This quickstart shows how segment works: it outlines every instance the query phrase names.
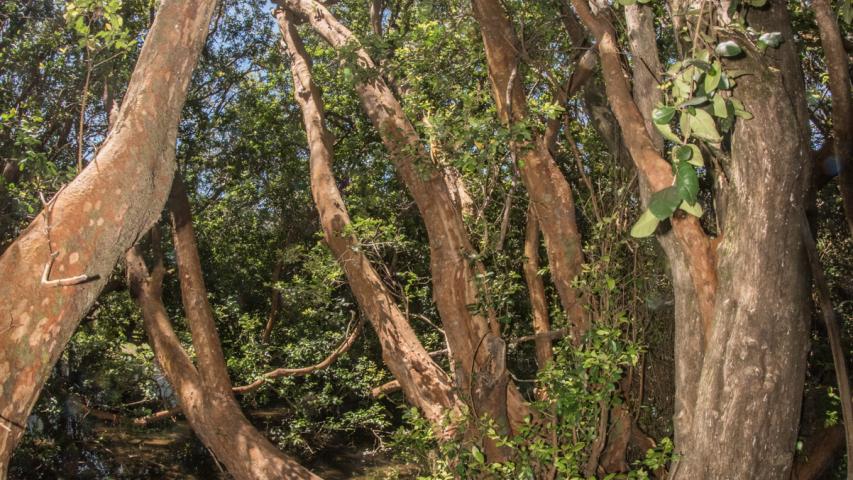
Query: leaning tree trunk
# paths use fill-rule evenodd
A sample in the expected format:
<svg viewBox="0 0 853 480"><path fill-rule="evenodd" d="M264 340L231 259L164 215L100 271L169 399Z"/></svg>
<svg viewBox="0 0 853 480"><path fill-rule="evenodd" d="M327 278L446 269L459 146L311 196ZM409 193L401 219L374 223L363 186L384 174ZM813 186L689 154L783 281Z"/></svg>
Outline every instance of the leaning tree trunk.
<svg viewBox="0 0 853 480"><path fill-rule="evenodd" d="M588 327L585 312L577 291L572 285L575 277L580 273L582 264L581 238L577 227L573 194L569 184L563 175L548 148L546 137L542 132L534 132L530 141L511 142L510 147L517 157L520 176L526 188L544 238L552 278L564 309L573 327L572 335L576 341L582 337ZM496 0L473 0L473 13L480 27L489 69L489 76L494 99L502 122L510 126L525 122L531 123L528 117L527 96L523 85L518 52L522 49L513 27L502 5Z"/></svg>
<svg viewBox="0 0 853 480"><path fill-rule="evenodd" d="M312 77L309 57L294 25L291 12L279 8L275 13L286 47L290 54L295 96L302 110L310 151L311 190L319 213L327 244L343 269L358 303L369 319L379 338L384 362L399 383L408 401L419 408L441 438L447 435L444 429L450 425L447 416L454 413L458 416L462 412L450 378L432 359L417 337L408 320L398 307L394 298L360 247L358 239L348 232L351 222L342 197L335 181L331 166L333 159L333 140L325 125L325 114L321 94Z"/></svg>
<svg viewBox="0 0 853 480"><path fill-rule="evenodd" d="M243 480L288 479L320 479L293 459L281 452L253 426L243 414L234 396L202 275L187 195L181 180L176 178L170 199L173 225L173 235L183 302L198 363L196 367L182 346L172 327L162 299L162 282L164 274L162 255L158 254L153 272L149 273L138 246L129 251L127 257L128 273L131 295L142 310L145 329L158 361L170 383L178 394L179 403L195 433L235 478ZM159 252L159 237L154 235L154 250Z"/></svg>
<svg viewBox="0 0 853 480"><path fill-rule="evenodd" d="M488 412L503 431L508 424L521 425L529 410L515 386L510 381L505 395L500 386L503 382L503 358L495 359L494 355L504 355L496 319L471 308L487 302L475 279L475 274L482 268L475 260L476 255L467 235L460 210L447 186L442 168L432 163L411 123L406 116L399 102L376 70L375 64L363 48L354 48L356 60L350 64L370 79L357 83L356 89L364 109L379 133L401 178L417 204L428 232L434 298L446 332L453 363L457 387L466 396L471 392L470 399L478 416ZM279 0L280 5L308 19L315 31L335 48L342 49L360 45L356 37L316 0Z"/></svg>
<svg viewBox="0 0 853 480"><path fill-rule="evenodd" d="M4 477L10 456L23 433L26 420L48 375L79 322L97 298L117 261L157 219L168 194L175 168L174 155L178 123L191 75L206 37L216 0L164 0L143 47L115 126L90 166L57 195L0 258L0 426L0 477Z"/></svg>

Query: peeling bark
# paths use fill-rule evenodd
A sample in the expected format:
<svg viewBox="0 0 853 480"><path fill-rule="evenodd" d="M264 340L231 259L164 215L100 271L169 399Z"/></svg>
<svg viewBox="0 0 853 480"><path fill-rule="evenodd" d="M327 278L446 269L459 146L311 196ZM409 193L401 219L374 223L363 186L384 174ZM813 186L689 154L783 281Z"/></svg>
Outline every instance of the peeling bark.
<svg viewBox="0 0 853 480"><path fill-rule="evenodd" d="M11 454L22 434L27 417L52 368L79 322L97 298L119 258L157 219L168 194L175 166L174 153L179 118L192 72L205 39L216 0L164 0L143 47L115 125L92 163L67 186L0 257L0 318L11 323L10 330L0 338L0 422L10 428L0 430L0 477L4 476ZM69 277L85 274L91 281L73 286L47 287L41 281L44 267L54 252L58 253L53 275Z"/></svg>
<svg viewBox="0 0 853 480"><path fill-rule="evenodd" d="M459 414L461 410L450 378L432 359L418 339L408 320L397 305L393 296L359 247L358 239L346 230L352 224L332 171L333 151L331 134L325 126L325 114L320 92L313 80L308 56L289 12L279 9L275 12L286 48L290 55L296 99L301 108L309 144L310 156L311 188L323 228L325 241L344 271L359 305L371 322L381 344L384 362L400 384L409 402L419 408L443 439L449 432L443 432L449 414Z"/></svg>

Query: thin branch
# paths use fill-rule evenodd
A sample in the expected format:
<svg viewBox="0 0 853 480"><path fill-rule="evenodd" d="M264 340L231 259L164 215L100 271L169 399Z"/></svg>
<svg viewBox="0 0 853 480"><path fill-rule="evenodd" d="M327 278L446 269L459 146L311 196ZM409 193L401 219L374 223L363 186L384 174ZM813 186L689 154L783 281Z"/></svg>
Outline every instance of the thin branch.
<svg viewBox="0 0 853 480"><path fill-rule="evenodd" d="M310 366L298 368L280 368L266 373L259 379L247 385L239 386L232 389L234 393L247 393L257 390L269 380L276 378L292 376L304 376L327 368L335 362L338 358L352 347L361 331L364 321L360 316L349 336L328 356L320 362ZM354 318L356 313L352 312Z"/></svg>

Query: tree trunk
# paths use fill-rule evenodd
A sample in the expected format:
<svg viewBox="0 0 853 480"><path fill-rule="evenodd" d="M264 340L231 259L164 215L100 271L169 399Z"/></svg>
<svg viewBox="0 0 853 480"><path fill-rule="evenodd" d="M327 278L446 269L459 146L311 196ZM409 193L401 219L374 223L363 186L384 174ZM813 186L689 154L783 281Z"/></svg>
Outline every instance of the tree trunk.
<svg viewBox="0 0 853 480"><path fill-rule="evenodd" d="M170 383L177 392L181 408L193 429L203 442L236 479L320 479L280 451L246 419L234 397L202 276L186 191L177 177L170 198L173 226L173 239L175 246L183 302L199 367L194 366L173 330L162 300L162 282L164 271L160 254L153 272L149 274L138 247L128 252L128 276L132 296L143 312L144 325L157 359ZM155 250L159 248L159 238L155 238Z"/></svg>
<svg viewBox="0 0 853 480"><path fill-rule="evenodd" d="M478 287L474 275L483 269L474 259L476 255L467 235L460 210L454 201L445 181L443 169L432 163L417 134L398 101L376 70L375 64L363 48L355 48L356 61L349 64L371 78L357 84L356 89L364 109L380 135L400 176L417 204L428 233L434 298L446 332L454 369L456 387L467 397L473 389L473 374L482 375L481 367L493 364L489 351L478 347L490 335L499 336L499 328L488 307L472 309L472 305L479 307L488 301ZM315 31L336 49L349 48L359 43L353 34L344 26L321 4L314 0L279 0L280 5L308 19ZM520 425L530 411L511 381L507 390L508 406L506 410L512 424ZM499 424L504 423L500 411L491 412L474 407L478 414L490 413Z"/></svg>
<svg viewBox="0 0 853 480"><path fill-rule="evenodd" d="M544 136L534 131L531 141L512 142L509 148L516 153L520 175L529 195L544 237L551 275L567 315L574 328L572 333L575 341L580 340L588 327L588 323L579 294L572 286L572 282L581 269L582 262L581 239L577 228L573 195L570 187L551 154ZM493 94L501 120L510 127L521 122L529 121L526 95L519 70L520 65L518 52L521 48L513 27L502 6L497 0L472 0L474 15L479 24L485 48Z"/></svg>
<svg viewBox="0 0 853 480"><path fill-rule="evenodd" d="M420 409L442 438L444 428L448 426L446 415L460 412L460 405L449 377L431 358L417 337L408 320L398 307L394 298L360 248L358 239L347 232L351 222L332 171L333 151L331 133L325 128L325 114L320 91L313 81L309 58L289 12L279 8L275 13L286 47L290 54L296 99L302 110L310 151L311 190L319 213L327 244L344 271L359 305L369 319L380 340L384 362L399 383L408 401Z"/></svg>
<svg viewBox="0 0 853 480"><path fill-rule="evenodd" d="M174 153L179 118L192 72L205 39L216 0L164 0L142 50L116 124L92 164L64 189L6 251L0 259L0 324L4 330L0 341L0 421L5 428L0 429L0 477L4 476L12 452L23 433L25 422L42 386L80 320L93 304L119 258L157 219L168 194L175 166ZM42 282L46 267L50 267L48 282Z"/></svg>
<svg viewBox="0 0 853 480"><path fill-rule="evenodd" d="M849 71L849 56L845 48L837 20L833 12L829 0L813 0L812 5L819 30L828 72L832 106L833 140L836 161L839 165L839 183L842 196L844 209L849 231L853 236L853 132L853 99L851 93L851 79Z"/></svg>
<svg viewBox="0 0 853 480"><path fill-rule="evenodd" d="M765 55L776 64L776 73L749 58L733 64L755 74L740 79L735 94L757 118L775 123L774 129L763 128L761 121L738 121L733 135L729 185L716 194L727 198L722 244L716 252L697 220L676 215L671 223L679 254L669 256L686 266L693 288L676 289L676 306L684 299L678 297L690 291L692 298L681 307L696 305L702 322L677 324L677 343L686 340L677 351L679 413L688 417L676 419L678 450L682 458L674 469L674 478L786 478L790 471L804 376L808 313L805 264L799 228L808 145L803 136L803 92L796 81L797 63L786 57L775 59L776 53ZM605 18L593 15L584 1L575 0L573 6L598 39L608 99L621 128L628 150L647 184L654 192L671 184L670 166L657 152L622 73L615 33ZM788 45L793 43L784 2L774 2L769 9L750 11L750 22L762 31L782 31ZM673 261L674 276L688 274Z"/></svg>
<svg viewBox="0 0 853 480"><path fill-rule="evenodd" d="M788 133L799 129L789 96L779 75L766 70L756 62L749 65L755 75L740 80L736 93L756 119L773 120L775 127L769 130L758 121L738 122L732 140L731 188L728 192L727 232L719 248L719 291L713 332L704 357L690 439L680 449L683 455L675 478L787 478L790 472L797 432L805 371L809 318L807 274L800 230L800 211L803 207L802 170L807 164L808 147Z"/></svg>
<svg viewBox="0 0 853 480"><path fill-rule="evenodd" d="M537 366L541 369L553 360L552 340L545 335L551 330L548 314L548 307L543 280L539 274L539 225L531 204L527 212L527 221L525 233L523 270L533 317L533 329L535 337L535 354Z"/></svg>

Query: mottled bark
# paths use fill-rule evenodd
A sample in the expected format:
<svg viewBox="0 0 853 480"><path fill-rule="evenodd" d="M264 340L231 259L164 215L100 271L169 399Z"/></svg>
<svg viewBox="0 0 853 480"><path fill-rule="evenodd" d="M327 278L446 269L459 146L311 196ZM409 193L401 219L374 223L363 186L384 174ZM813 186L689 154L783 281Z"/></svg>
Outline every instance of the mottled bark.
<svg viewBox="0 0 853 480"><path fill-rule="evenodd" d="M510 147L516 154L520 175L529 195L543 234L552 278L561 300L562 305L574 329L573 335L576 340L580 339L588 328L588 321L579 293L572 286L573 281L580 271L583 261L580 236L577 227L573 194L569 185L552 156L543 132L533 132L532 139L528 141L511 142ZM502 122L509 126L528 121L528 109L525 90L521 78L519 52L521 48L513 27L502 6L497 0L473 0L473 11L480 27L488 63L493 96Z"/></svg>
<svg viewBox="0 0 853 480"><path fill-rule="evenodd" d="M845 214L849 231L853 235L853 132L853 95L851 95L851 79L849 69L849 56L844 47L843 40L837 20L828 0L813 0L812 5L819 30L828 72L832 106L833 145L837 161L840 167L839 180Z"/></svg>
<svg viewBox="0 0 853 480"><path fill-rule="evenodd" d="M169 202L172 215L174 241L184 309L190 328L198 365L194 365L174 331L162 300L162 283L164 271L160 254L153 272L149 273L138 246L131 249L127 256L128 280L132 298L142 310L145 330L159 364L177 394L180 406L196 434L235 478L263 480L272 478L295 479L320 479L281 452L253 426L243 414L233 395L225 362L203 280L186 192L180 179L176 179Z"/></svg>
<svg viewBox="0 0 853 480"><path fill-rule="evenodd" d="M93 304L119 258L157 219L168 194L175 166L174 153L179 118L192 72L205 39L216 0L164 0L145 42L116 123L90 166L68 185L4 253L0 260L0 322L7 327L0 339L0 422L9 429L0 429L0 477L4 476L11 453L23 433L23 426L43 384L80 320ZM42 284L42 274L53 253L57 253L50 280L86 275L88 281L73 285L52 287Z"/></svg>
<svg viewBox="0 0 853 480"><path fill-rule="evenodd" d="M377 75L375 64L363 48L354 48L356 59L352 66L371 78L355 85L363 108L379 133L397 171L416 203L426 226L430 248L430 261L434 298L443 323L452 357L455 384L466 397L473 387L473 374L479 373L480 367L491 363L489 352L478 347L489 334L499 335L497 322L492 316L470 307L480 305L486 300L478 290L475 275L481 268L474 260L475 252L467 235L460 210L455 203L445 181L443 168L433 163L395 96L383 79ZM280 0L280 5L306 18L317 33L335 48L349 48L359 43L351 31L344 26L321 4L314 0ZM508 414L512 424L519 424L530 411L511 381L508 388ZM479 413L501 414L480 409Z"/></svg>
<svg viewBox="0 0 853 480"><path fill-rule="evenodd" d="M343 269L358 304L370 321L379 338L384 362L401 386L406 397L411 404L417 406L440 435L447 424L446 414L460 413L459 404L450 378L432 359L418 339L408 320L397 305L393 296L359 246L359 240L348 231L351 222L331 168L333 157L333 140L325 125L325 114L320 91L313 81L309 59L289 12L279 8L275 13L290 58L296 99L302 110L310 151L311 190L319 213L326 243Z"/></svg>

